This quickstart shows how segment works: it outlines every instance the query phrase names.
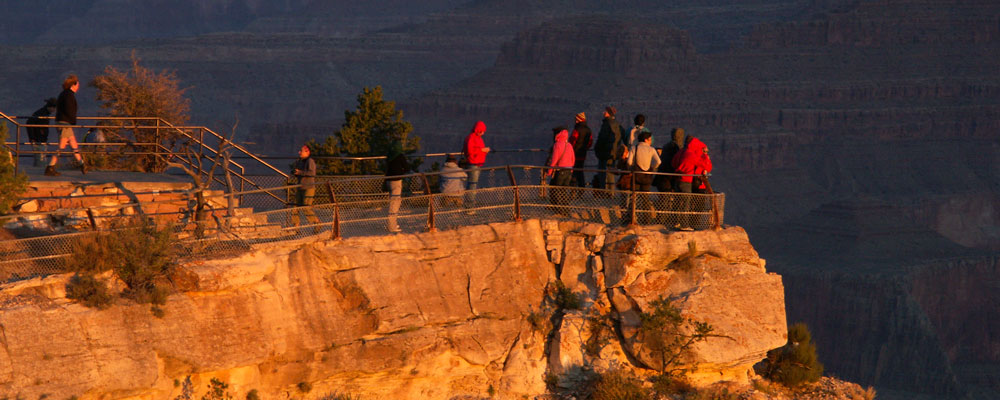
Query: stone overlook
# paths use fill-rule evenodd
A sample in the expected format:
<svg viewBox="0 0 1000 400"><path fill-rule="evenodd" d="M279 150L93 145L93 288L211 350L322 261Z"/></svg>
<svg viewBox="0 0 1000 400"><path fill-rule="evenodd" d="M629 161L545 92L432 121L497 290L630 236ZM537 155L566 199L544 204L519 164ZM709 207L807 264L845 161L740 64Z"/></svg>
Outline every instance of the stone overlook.
<svg viewBox="0 0 1000 400"><path fill-rule="evenodd" d="M732 227L716 231L670 232L654 228L609 228L604 225L554 220L533 220L466 227L450 231L326 241L316 238L259 246L236 258L184 263L172 277L178 290L168 298L163 318L155 318L147 307L121 300L107 310L90 309L65 298L66 274L8 284L0 288L0 396L100 399L174 399L189 377L199 397L213 377L228 383L235 399L255 390L266 399L310 398L333 392L358 394L365 398L519 398L547 393L547 385L570 385L580 369L606 370L616 365L637 366L651 363L636 334L638 316L660 297L671 299L686 317L713 325L716 335L693 347L691 379L698 384L726 381L748 382L753 365L785 341L784 290L781 277L767 271L742 228ZM557 281L580 296L579 309L554 307L551 294ZM615 332L587 330L588 318L607 318ZM603 346L587 351L588 343L600 342L604 334ZM305 383L313 389L306 396L302 392Z"/></svg>

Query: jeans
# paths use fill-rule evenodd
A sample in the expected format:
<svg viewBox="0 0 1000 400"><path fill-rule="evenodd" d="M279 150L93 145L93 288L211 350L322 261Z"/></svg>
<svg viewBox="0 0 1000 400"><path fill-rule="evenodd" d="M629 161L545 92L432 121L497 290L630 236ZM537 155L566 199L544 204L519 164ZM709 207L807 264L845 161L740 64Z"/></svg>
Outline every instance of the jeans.
<svg viewBox="0 0 1000 400"><path fill-rule="evenodd" d="M390 196L389 204L388 227L389 231L396 231L400 230L397 220L398 212L401 206L402 179L394 180L388 181Z"/></svg>
<svg viewBox="0 0 1000 400"><path fill-rule="evenodd" d="M475 165L470 165L467 171L467 189L465 199L466 197L466 208L476 207L476 193L474 192L477 188L480 175L480 167Z"/></svg>

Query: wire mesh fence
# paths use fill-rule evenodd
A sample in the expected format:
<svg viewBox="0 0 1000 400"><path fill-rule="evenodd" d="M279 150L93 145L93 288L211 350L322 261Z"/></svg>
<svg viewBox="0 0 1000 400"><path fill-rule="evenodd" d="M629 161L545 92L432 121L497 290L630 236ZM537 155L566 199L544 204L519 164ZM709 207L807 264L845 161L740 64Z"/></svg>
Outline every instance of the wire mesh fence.
<svg viewBox="0 0 1000 400"><path fill-rule="evenodd" d="M177 246L178 255L183 258L216 257L244 252L256 243L290 240L317 235L326 238L355 237L454 229L462 226L540 218L576 219L607 224L655 224L674 229L697 230L719 226L723 221L725 196L720 193L651 192L587 187L578 185L562 186L550 185L549 168L533 166L510 166L480 169L474 191L470 189L471 170L462 170L400 176L320 177L313 186L283 185L256 190L207 196L199 207L194 193L176 212L149 213L142 210L157 210L156 202L16 216L7 220L7 225L59 218L73 221L79 232L0 241L0 282L63 272L67 261L80 241L115 226L113 222L132 215L171 225L180 239ZM584 173L605 173L597 170L577 170ZM228 206L231 197L234 209Z"/></svg>

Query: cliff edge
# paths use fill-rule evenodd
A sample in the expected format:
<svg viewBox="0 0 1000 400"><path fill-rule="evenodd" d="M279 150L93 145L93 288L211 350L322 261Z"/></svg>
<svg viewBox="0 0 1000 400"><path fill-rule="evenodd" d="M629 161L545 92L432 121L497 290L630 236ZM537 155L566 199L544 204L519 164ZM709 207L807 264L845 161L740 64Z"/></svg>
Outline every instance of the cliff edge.
<svg viewBox="0 0 1000 400"><path fill-rule="evenodd" d="M579 222L535 220L466 227L452 231L328 241L316 239L262 246L238 258L186 263L174 277L178 291L168 298L163 318L154 317L148 307L123 300L106 310L90 309L65 298L66 274L4 285L0 291L0 394L10 396L93 399L172 399L181 394L188 379L199 397L213 378L226 382L236 399L255 389L262 398L311 398L334 392L359 394L364 398L521 398L545 393L554 386L571 384L575 371L608 369L620 365L642 369L652 363L637 331L639 316L658 298L670 299L685 317L714 326L713 336L692 346L690 379L697 384L750 380L752 365L764 358L767 351L785 344L784 290L780 276L767 272L743 229L734 226L717 231L671 232L647 228L624 229ZM587 328L587 320L605 317L612 330L603 334ZM571 307L552 299L560 291L572 291L578 301Z"/></svg>

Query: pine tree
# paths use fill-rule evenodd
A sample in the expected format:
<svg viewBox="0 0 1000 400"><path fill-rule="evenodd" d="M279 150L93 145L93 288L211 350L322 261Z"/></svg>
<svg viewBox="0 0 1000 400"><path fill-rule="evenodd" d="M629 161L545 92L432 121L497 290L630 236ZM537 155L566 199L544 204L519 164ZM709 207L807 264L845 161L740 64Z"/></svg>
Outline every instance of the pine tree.
<svg viewBox="0 0 1000 400"><path fill-rule="evenodd" d="M413 129L412 125L404 120L402 111L396 110L394 101L384 101L381 86L370 88L365 87L357 98L357 109L345 111L345 121L339 130L325 140L322 144L312 141L307 144L314 156L369 157L386 156L395 140L402 141L405 154L411 154L419 149L419 137L409 135ZM317 159L318 174L330 175L381 174L384 170L384 160L349 161ZM413 168L420 164L420 160L413 160Z"/></svg>
<svg viewBox="0 0 1000 400"><path fill-rule="evenodd" d="M781 383L789 387L796 387L806 383L817 381L822 376L824 368L818 359L815 346L811 340L811 334L807 326L803 323L796 323L788 328L788 341L785 346L769 351L766 360L762 362L758 369L761 374L770 380Z"/></svg>

